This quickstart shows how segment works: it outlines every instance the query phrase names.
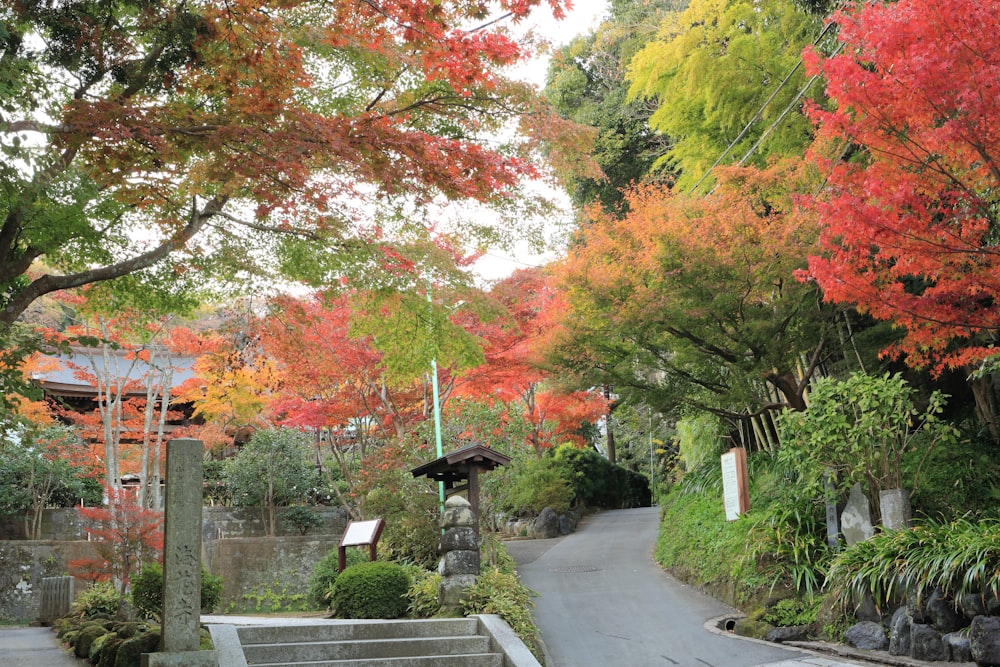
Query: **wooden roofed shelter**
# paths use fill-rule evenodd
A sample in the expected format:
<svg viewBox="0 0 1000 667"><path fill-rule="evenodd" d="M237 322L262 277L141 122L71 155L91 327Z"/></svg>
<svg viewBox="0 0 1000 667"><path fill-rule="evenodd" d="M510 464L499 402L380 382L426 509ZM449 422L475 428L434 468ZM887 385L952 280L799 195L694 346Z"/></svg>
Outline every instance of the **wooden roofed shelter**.
<svg viewBox="0 0 1000 667"><path fill-rule="evenodd" d="M511 458L490 448L477 444L472 444L445 454L441 457L410 470L414 477L426 476L433 480L443 483L446 495L449 496L467 490L467 497L476 516L479 517L479 474L510 463Z"/></svg>

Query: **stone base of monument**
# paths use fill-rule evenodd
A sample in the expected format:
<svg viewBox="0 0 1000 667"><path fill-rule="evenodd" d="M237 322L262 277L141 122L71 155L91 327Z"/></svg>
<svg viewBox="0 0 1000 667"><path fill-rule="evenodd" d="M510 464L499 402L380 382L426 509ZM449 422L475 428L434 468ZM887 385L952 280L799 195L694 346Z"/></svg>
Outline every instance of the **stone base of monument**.
<svg viewBox="0 0 1000 667"><path fill-rule="evenodd" d="M218 652L213 651L180 651L142 654L140 660L141 667L219 667Z"/></svg>

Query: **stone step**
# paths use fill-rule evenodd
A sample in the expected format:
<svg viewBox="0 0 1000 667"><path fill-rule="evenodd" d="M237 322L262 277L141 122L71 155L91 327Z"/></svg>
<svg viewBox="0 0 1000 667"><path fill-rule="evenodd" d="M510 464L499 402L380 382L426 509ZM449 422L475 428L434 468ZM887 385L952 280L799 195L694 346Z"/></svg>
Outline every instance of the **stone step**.
<svg viewBox="0 0 1000 667"><path fill-rule="evenodd" d="M361 620L330 623L272 626L240 626L237 630L242 645L355 640L437 637L473 636L479 634L478 623L474 618L457 618L452 619L394 620Z"/></svg>
<svg viewBox="0 0 1000 667"><path fill-rule="evenodd" d="M406 638L355 639L340 641L296 642L285 641L271 644L244 644L244 652L247 662L252 665L275 663L295 663L299 664L326 661L405 657L414 656L437 656L486 653L490 651L490 641L487 636L469 636Z"/></svg>
<svg viewBox="0 0 1000 667"><path fill-rule="evenodd" d="M419 656L387 658L323 661L293 663L289 662L267 663L250 663L255 667L503 667L503 659L502 655L495 653L454 655L440 656Z"/></svg>

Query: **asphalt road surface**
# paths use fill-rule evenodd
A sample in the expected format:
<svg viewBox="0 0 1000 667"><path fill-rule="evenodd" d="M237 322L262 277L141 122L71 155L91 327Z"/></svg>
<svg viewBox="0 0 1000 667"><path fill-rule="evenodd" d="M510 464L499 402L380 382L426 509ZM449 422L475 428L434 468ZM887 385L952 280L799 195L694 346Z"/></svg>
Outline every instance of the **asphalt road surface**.
<svg viewBox="0 0 1000 667"><path fill-rule="evenodd" d="M801 651L709 631L705 626L707 621L735 614L733 609L671 577L652 560L660 512L656 507L601 512L586 518L572 535L548 540L512 541L507 546L518 563L518 572L523 583L541 595L535 599L535 617L545 645L548 667L645 667L678 665L684 667L748 667L812 657Z"/></svg>

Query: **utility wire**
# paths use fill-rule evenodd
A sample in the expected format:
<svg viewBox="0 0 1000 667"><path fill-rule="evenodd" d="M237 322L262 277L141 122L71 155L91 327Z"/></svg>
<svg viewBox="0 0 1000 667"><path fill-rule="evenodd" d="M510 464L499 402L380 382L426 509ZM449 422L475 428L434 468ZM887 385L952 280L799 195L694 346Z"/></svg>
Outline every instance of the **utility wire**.
<svg viewBox="0 0 1000 667"><path fill-rule="evenodd" d="M803 61L800 57L778 86L761 106L738 135L727 147L714 163L690 189L688 194L693 194L716 168L729 154L748 132L754 124L762 118L764 112L777 95L787 84L798 69L803 65ZM802 97L818 76L813 76L797 94L793 103L783 111L776 122L771 125L764 134L768 134L772 131L779 121L783 119L792 106ZM828 22L820 33L814 40L812 45L817 46L835 24ZM740 160L739 164L743 164L746 159L759 147L762 138L752 147L751 151Z"/></svg>

